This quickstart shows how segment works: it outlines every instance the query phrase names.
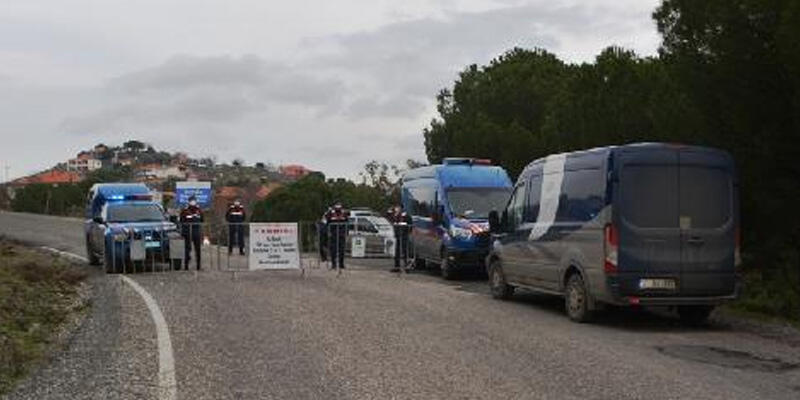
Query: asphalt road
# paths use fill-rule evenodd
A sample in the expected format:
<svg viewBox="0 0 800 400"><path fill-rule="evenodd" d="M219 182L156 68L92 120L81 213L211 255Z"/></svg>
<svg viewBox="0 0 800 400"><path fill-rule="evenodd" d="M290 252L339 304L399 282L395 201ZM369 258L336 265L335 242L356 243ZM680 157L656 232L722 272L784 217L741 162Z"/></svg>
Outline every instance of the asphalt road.
<svg viewBox="0 0 800 400"><path fill-rule="evenodd" d="M702 328L682 327L673 316L641 311L605 313L595 324L574 324L563 315L559 299L524 293L507 302L492 300L479 278L447 283L427 272L402 275L386 273L387 260L356 260L341 278L324 268L310 270L305 277L293 271L232 273L215 271L129 274L156 300L167 322L174 352L178 399L702 399L797 399L800 395L800 341L782 336L775 337L722 322ZM98 271L92 275L94 308L65 348L10 395L10 399L87 398L155 398L158 379L158 357L155 327L144 302L118 275L105 276ZM0 234L84 255L81 221L39 216L0 213Z"/></svg>

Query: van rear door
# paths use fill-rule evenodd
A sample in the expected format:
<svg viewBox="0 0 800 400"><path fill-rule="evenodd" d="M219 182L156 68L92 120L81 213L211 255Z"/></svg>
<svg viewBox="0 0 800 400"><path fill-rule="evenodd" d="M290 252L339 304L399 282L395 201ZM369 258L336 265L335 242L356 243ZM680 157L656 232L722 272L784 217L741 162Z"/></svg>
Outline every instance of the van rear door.
<svg viewBox="0 0 800 400"><path fill-rule="evenodd" d="M736 214L734 173L732 161L725 153L698 149L686 149L680 151L679 186L679 198L680 210L679 223L682 235L682 253L681 294L688 296L703 296L726 295L733 293L735 288L734 254L735 248Z"/></svg>
<svg viewBox="0 0 800 400"><path fill-rule="evenodd" d="M614 194L614 217L619 236L618 261L620 292L624 295L637 294L641 291L640 287L643 279L657 279L661 282L669 281L677 287L681 278L681 235L678 223L679 217L679 155L675 149L664 147L656 148L628 149L621 151L614 162L617 169ZM675 290L659 288L655 291L664 291L674 294Z"/></svg>

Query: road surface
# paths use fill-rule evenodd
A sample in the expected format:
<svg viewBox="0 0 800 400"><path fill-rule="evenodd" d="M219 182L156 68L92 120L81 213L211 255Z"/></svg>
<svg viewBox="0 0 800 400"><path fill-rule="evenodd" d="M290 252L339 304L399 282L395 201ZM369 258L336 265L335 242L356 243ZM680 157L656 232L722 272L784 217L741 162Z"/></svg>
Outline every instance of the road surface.
<svg viewBox="0 0 800 400"><path fill-rule="evenodd" d="M292 271L227 273L214 271L127 274L153 298L164 316L174 356L175 394L178 399L702 399L798 399L800 395L800 341L786 336L774 337L720 322L704 328L683 328L674 317L647 312L625 311L602 315L595 324L574 324L564 317L559 299L524 292L508 302L492 300L480 279L446 282L428 273L400 275L387 273L388 261L357 261L342 277L323 269L312 270L304 277ZM17 388L8 399L105 399L164 398L159 386L159 342L154 321L143 298L119 275L104 275L96 267L92 267L93 309L64 349ZM0 234L85 256L80 220L0 212Z"/></svg>

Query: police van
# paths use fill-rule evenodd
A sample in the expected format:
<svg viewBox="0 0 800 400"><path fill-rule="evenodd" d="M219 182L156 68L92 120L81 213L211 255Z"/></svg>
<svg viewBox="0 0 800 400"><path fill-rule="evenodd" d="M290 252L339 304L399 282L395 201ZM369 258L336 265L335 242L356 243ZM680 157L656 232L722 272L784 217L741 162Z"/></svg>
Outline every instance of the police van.
<svg viewBox="0 0 800 400"><path fill-rule="evenodd" d="M136 261L168 263L179 268L181 261L180 256L170 257L170 240L181 240L176 225L169 221L161 205L153 201L151 191L145 184L132 184L108 183L93 185L89 190L86 207L85 235L87 257L92 265L104 265L107 272L112 273L124 271Z"/></svg>
<svg viewBox="0 0 800 400"><path fill-rule="evenodd" d="M710 148L654 143L643 143L554 155L531 162L519 177L510 200L501 215L492 214L493 245L488 261L491 292L495 298L509 298L517 287L528 288L565 297L566 314L574 321L584 321L602 304L676 307L680 317L691 324L704 321L716 305L735 298L738 292L736 269L739 251L738 183L733 159L727 152Z"/></svg>
<svg viewBox="0 0 800 400"><path fill-rule="evenodd" d="M489 160L465 158L445 158L442 164L413 169L405 173L402 179L402 205L413 218L413 229L410 236L410 246L413 250L416 268L424 268L428 264L438 264L444 279L453 279L459 270L470 268L485 271L484 261L489 249L488 215L491 210L501 207L506 203L511 191L512 183L504 168L493 166Z"/></svg>

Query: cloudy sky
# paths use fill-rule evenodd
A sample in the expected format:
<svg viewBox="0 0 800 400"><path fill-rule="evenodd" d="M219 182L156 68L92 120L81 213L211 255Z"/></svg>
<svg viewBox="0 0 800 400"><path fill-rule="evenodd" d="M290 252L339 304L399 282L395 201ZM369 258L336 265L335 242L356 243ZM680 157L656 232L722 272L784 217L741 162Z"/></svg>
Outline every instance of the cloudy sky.
<svg viewBox="0 0 800 400"><path fill-rule="evenodd" d="M355 177L365 162L371 159L393 162L425 158L421 130L435 114L434 96L440 88L450 86L460 70L470 63L484 64L512 46L544 48L571 62L591 61L601 49L614 43L648 56L655 53L660 40L650 16L659 0L293 0L2 0L0 10L0 167L10 165L10 178L42 170L98 142L117 145L132 137L169 151L185 151L194 156L216 155L220 162L242 157L246 162L300 163L334 176Z"/></svg>

